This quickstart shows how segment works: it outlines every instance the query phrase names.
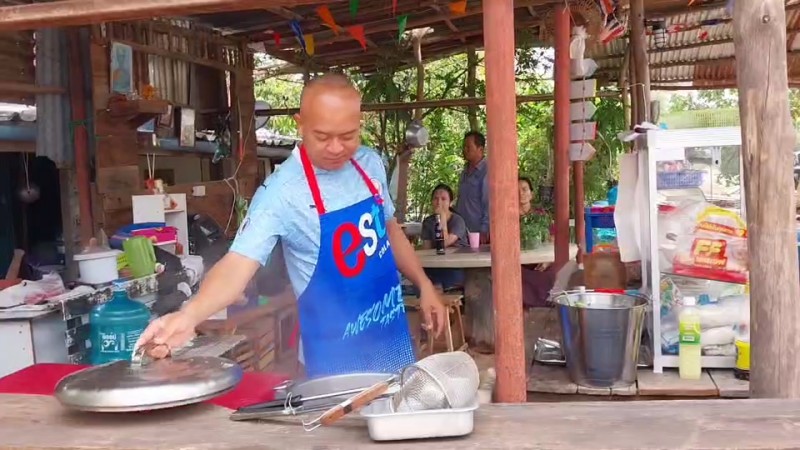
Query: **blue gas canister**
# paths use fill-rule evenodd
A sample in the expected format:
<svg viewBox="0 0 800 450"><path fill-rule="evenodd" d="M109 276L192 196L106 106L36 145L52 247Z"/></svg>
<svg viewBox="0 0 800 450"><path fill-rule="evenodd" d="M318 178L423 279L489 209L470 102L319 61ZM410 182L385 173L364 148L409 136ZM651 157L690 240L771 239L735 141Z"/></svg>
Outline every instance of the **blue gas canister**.
<svg viewBox="0 0 800 450"><path fill-rule="evenodd" d="M130 360L135 343L150 321L151 314L147 306L141 303L131 300L128 296L124 286L115 283L113 287L113 295L111 300L92 309L90 317L91 364L100 364L121 360Z"/></svg>

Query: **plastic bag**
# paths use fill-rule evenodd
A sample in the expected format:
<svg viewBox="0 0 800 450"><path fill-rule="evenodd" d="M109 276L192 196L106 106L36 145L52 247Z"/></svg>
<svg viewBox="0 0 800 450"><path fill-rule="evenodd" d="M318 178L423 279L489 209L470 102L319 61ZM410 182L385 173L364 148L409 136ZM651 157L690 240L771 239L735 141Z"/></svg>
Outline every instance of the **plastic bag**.
<svg viewBox="0 0 800 450"><path fill-rule="evenodd" d="M65 293L66 289L61 278L56 272L43 275L42 279L37 281L32 281L26 280L18 284L0 291L0 307L8 308L25 304L36 304L43 303L49 299Z"/></svg>
<svg viewBox="0 0 800 450"><path fill-rule="evenodd" d="M733 327L737 326L745 320L749 321L749 302L747 302L747 296L732 296L721 298L718 302L698 307L700 319L701 329L707 330L719 327L729 327L733 331Z"/></svg>
<svg viewBox="0 0 800 450"><path fill-rule="evenodd" d="M678 235L676 241L676 248L673 260L673 272L679 275L744 284L748 281L747 225L737 213L702 202L691 202L687 205L682 205L678 207L690 220L686 221L684 232Z"/></svg>

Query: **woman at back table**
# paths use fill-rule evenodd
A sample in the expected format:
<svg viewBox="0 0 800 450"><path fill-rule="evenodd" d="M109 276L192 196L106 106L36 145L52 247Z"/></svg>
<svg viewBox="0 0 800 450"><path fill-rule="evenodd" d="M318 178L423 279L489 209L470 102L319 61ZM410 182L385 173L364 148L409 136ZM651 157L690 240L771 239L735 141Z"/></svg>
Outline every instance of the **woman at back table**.
<svg viewBox="0 0 800 450"><path fill-rule="evenodd" d="M425 218L422 223L421 236L424 249L434 249L434 243L436 215L440 215L442 230L445 242L445 247L469 247L468 234L466 224L463 218L452 210L451 205L453 201L453 191L447 184L439 184L432 191L431 200L434 213ZM426 269L426 272L433 283L440 286L445 290L461 287L464 282L464 274L462 269Z"/></svg>

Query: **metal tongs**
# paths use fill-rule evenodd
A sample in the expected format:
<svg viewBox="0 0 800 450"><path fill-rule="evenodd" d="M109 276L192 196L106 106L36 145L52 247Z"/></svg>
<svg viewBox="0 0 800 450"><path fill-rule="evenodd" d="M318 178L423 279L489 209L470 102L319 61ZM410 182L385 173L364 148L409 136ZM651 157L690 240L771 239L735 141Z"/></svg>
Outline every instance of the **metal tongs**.
<svg viewBox="0 0 800 450"><path fill-rule="evenodd" d="M240 408L230 415L230 419L234 421L260 420L280 416L293 416L312 412L327 411L341 404L338 402L330 402L319 404L308 404L323 400L342 397L348 397L360 394L370 388L360 388L349 390L336 392L306 397L289 393L285 398L267 402L252 405ZM387 393L380 397L387 397L391 395Z"/></svg>

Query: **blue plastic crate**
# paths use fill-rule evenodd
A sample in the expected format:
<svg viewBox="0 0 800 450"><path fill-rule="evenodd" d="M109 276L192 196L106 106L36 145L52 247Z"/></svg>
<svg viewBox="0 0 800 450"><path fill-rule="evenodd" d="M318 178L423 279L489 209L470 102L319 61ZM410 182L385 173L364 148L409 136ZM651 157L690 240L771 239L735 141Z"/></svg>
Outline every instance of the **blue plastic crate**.
<svg viewBox="0 0 800 450"><path fill-rule="evenodd" d="M594 230L599 229L615 229L614 214L613 208L604 208L604 211L596 211L591 207L587 207L585 210L585 230L586 250L587 254L591 252L594 245Z"/></svg>

